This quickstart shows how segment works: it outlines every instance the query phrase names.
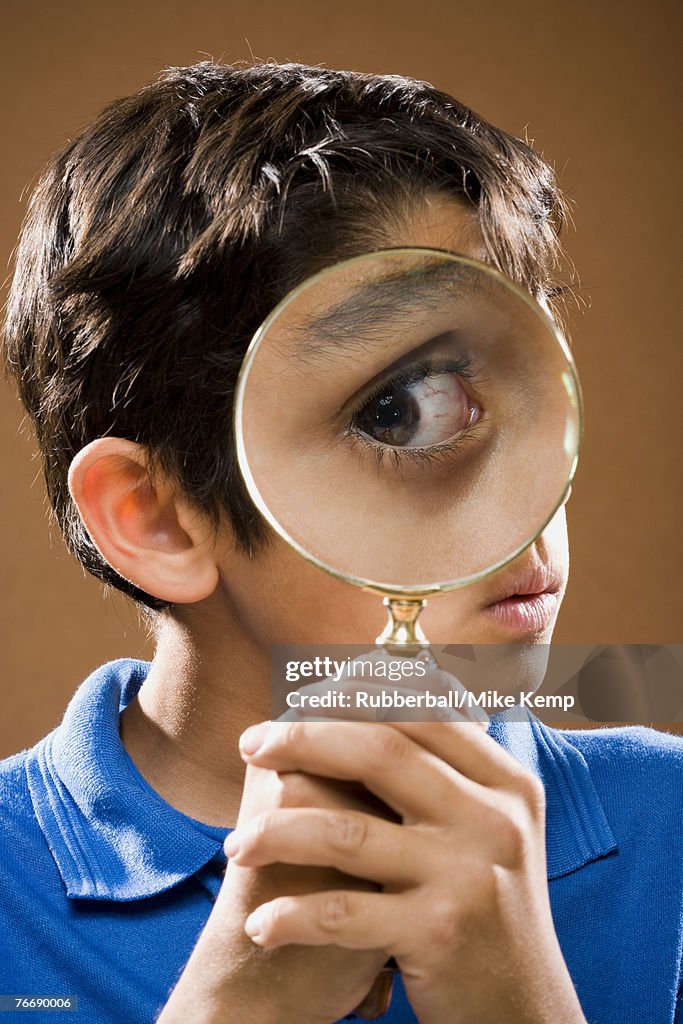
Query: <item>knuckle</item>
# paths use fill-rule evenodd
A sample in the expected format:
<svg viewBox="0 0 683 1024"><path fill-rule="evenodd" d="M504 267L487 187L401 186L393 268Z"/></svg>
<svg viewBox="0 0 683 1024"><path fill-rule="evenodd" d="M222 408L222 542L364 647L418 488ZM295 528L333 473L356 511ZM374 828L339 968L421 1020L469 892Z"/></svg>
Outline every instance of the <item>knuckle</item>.
<svg viewBox="0 0 683 1024"><path fill-rule="evenodd" d="M331 812L327 815L326 828L328 842L334 847L346 851L357 851L364 843L367 833L367 822L362 815L351 813Z"/></svg>
<svg viewBox="0 0 683 1024"><path fill-rule="evenodd" d="M251 840L251 844L255 844L267 837L271 831L275 824L275 819L272 811L264 811L255 818L252 823L250 833L248 831L245 837L246 841Z"/></svg>
<svg viewBox="0 0 683 1024"><path fill-rule="evenodd" d="M321 899L318 918L318 923L321 929L326 932L337 932L348 918L350 912L348 895L342 891L325 894Z"/></svg>
<svg viewBox="0 0 683 1024"><path fill-rule="evenodd" d="M285 921L294 908L291 901L286 897L282 897L273 901L268 907L268 912L263 918L261 924L261 932L266 941L272 940L277 938L283 927Z"/></svg>
<svg viewBox="0 0 683 1024"><path fill-rule="evenodd" d="M529 772L525 784L524 795L531 809L536 812L544 810L546 801L545 790L542 782L534 775Z"/></svg>
<svg viewBox="0 0 683 1024"><path fill-rule="evenodd" d="M525 821L513 811L506 810L499 813L496 824L496 832L501 853L501 862L507 866L518 865L525 857L529 843L529 836Z"/></svg>
<svg viewBox="0 0 683 1024"><path fill-rule="evenodd" d="M279 783L278 806L285 808L296 808L309 805L311 801L311 783L305 774L298 772L288 772L278 774Z"/></svg>
<svg viewBox="0 0 683 1024"><path fill-rule="evenodd" d="M399 766L406 756L407 743L404 737L397 730L385 725L378 725L375 729L371 739L368 744L367 753L371 766L376 770L383 770L389 765L393 768Z"/></svg>
<svg viewBox="0 0 683 1024"><path fill-rule="evenodd" d="M285 748L289 751L296 748L301 742L305 727L305 723L296 721L292 722L283 723L279 735L279 746Z"/></svg>
<svg viewBox="0 0 683 1024"><path fill-rule="evenodd" d="M532 806L536 808L539 804L543 805L545 801L545 791L542 782L535 774L520 766L519 770L515 775L513 784L515 791L521 795L524 800Z"/></svg>

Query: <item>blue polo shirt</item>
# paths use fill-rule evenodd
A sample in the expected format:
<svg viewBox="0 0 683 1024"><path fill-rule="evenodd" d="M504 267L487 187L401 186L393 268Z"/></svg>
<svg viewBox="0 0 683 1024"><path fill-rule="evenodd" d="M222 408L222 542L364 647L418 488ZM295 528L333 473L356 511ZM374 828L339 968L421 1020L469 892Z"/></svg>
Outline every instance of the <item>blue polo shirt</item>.
<svg viewBox="0 0 683 1024"><path fill-rule="evenodd" d="M78 996L78 1009L71 1018L85 1024L151 1024L161 1011L194 946L212 908L226 866L222 845L228 830L206 825L173 809L145 782L119 741L118 716L142 685L149 664L127 659L106 665L89 677L76 692L59 727L32 748L0 763L0 995ZM529 716L522 723L497 715L489 729L496 740L543 780L547 797L548 888L559 940L588 1024L668 1024L679 1020L683 907L683 740L642 727L565 733L548 728ZM386 1024L416 1024L399 980ZM54 1011L34 1010L28 1020L55 1021Z"/></svg>

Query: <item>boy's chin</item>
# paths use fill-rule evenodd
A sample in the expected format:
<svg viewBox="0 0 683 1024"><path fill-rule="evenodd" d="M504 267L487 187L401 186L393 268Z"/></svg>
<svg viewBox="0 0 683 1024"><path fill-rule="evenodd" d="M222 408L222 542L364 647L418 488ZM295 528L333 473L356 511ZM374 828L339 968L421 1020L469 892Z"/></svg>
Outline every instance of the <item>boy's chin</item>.
<svg viewBox="0 0 683 1024"><path fill-rule="evenodd" d="M535 692L542 684L547 668L550 650L548 641L537 640L530 643L496 643L468 645L468 650L458 650L458 645L448 645L437 655L440 666L456 678L465 688L476 696L485 690L494 690L501 695L518 695L521 691Z"/></svg>

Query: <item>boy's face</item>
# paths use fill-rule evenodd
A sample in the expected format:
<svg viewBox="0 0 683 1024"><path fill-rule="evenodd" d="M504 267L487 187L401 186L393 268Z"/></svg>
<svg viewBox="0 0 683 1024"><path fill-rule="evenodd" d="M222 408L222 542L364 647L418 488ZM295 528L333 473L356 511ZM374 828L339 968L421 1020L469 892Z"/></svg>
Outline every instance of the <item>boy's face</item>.
<svg viewBox="0 0 683 1024"><path fill-rule="evenodd" d="M219 586L215 597L226 604L226 614L241 621L256 645L267 651L272 643L369 643L384 627L385 614L380 598L332 578L303 559L273 533L270 545L251 560L234 552L228 527L219 546ZM567 581L568 557L566 522L562 507L536 542L513 562L487 580L429 601L421 622L432 643L506 643L532 639L537 642L549 642ZM421 205L387 236L387 246L422 246L455 251L487 263L488 257L475 212L453 199L437 197ZM348 523L349 530L363 527Z"/></svg>

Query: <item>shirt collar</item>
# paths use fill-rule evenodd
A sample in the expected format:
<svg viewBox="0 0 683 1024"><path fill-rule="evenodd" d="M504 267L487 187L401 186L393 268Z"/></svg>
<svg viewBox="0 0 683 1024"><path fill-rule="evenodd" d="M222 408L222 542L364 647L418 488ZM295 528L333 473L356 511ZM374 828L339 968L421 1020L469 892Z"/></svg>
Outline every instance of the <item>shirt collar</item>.
<svg viewBox="0 0 683 1024"><path fill-rule="evenodd" d="M585 758L564 734L543 724L526 710L515 708L491 718L489 733L506 750L543 782L546 796L546 824L547 876L549 881L570 873L593 861L617 850L617 844L607 819Z"/></svg>
<svg viewBox="0 0 683 1024"><path fill-rule="evenodd" d="M123 659L103 666L82 683L70 703L60 725L30 752L27 762L28 781L35 813L70 897L127 901L158 894L193 875L212 859L224 859L221 846L229 830L204 824L185 815L166 803L141 776L119 738L119 714L135 695L146 677L149 663Z"/></svg>
<svg viewBox="0 0 683 1024"><path fill-rule="evenodd" d="M138 692L150 667L146 661L120 660L101 667L80 686L68 707L61 724L29 753L27 760L28 781L35 812L69 897L126 901L156 895L191 877L212 861L224 861L222 846L229 829L206 825L179 812L161 798L140 774L122 744L119 735L119 714ZM560 733L547 727L527 713L515 710L492 717L488 733L543 782L546 793L547 870L549 880L565 875L617 849L616 844L583 755Z"/></svg>

